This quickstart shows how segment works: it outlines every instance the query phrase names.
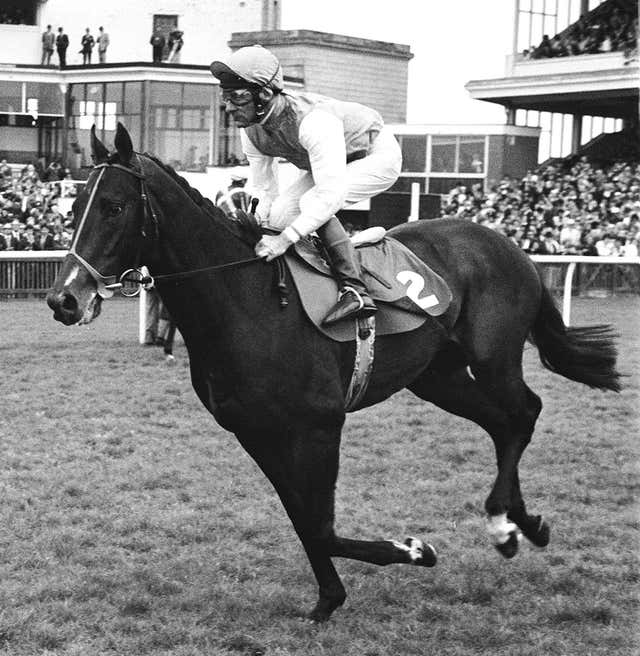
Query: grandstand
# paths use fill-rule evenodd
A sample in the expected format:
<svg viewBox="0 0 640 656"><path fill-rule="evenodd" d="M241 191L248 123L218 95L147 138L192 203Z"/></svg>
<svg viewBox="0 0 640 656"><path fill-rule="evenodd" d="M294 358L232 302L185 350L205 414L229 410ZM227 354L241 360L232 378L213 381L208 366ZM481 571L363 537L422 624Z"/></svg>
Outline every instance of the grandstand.
<svg viewBox="0 0 640 656"><path fill-rule="evenodd" d="M473 98L503 105L507 112L507 124L541 127L539 161L583 154L602 159L610 154L612 158L638 159L639 150L638 113L640 68L638 60L638 0L606 0L602 3L585 0L515 0L513 51L505 62L505 74L502 78L471 81L465 86ZM546 42L567 44L556 56L551 46L545 47Z"/></svg>

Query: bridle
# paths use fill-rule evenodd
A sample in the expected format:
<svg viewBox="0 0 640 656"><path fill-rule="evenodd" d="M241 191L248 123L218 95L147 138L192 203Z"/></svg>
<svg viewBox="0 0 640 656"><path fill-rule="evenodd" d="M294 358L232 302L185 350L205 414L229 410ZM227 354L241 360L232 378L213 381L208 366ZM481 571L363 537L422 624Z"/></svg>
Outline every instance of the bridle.
<svg viewBox="0 0 640 656"><path fill-rule="evenodd" d="M142 288L148 289L153 286L156 281L177 280L187 278L201 273L227 269L262 260L262 257L254 257L222 264L170 274L164 274L155 276L145 275L138 267L125 270L120 276L114 274L106 275L100 272L76 251L79 238L92 205L100 182L104 173L107 168L115 168L126 172L140 181L140 195L143 205L144 216L142 221L141 234L143 238L148 238L147 225L152 224L154 238L159 238L159 222L150 200L147 188L145 175L140 154L136 153L139 165L140 171L115 163L105 162L94 166L93 170L100 170L97 179L91 190L88 201L77 228L68 254L75 258L89 273L96 283L98 295L104 298L110 298L117 289L127 296L136 296ZM133 291L125 291L125 286L127 282L134 285Z"/></svg>

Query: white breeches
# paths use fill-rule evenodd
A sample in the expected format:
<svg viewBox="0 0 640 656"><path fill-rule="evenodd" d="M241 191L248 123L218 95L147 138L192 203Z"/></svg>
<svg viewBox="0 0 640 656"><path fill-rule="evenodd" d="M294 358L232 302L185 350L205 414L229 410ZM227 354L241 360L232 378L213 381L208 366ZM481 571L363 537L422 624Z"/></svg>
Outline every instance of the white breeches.
<svg viewBox="0 0 640 656"><path fill-rule="evenodd" d="M396 181L401 171L402 157L400 147L392 131L388 127L383 127L373 144L371 151L366 157L347 164L346 168L347 182L347 191L344 207L366 200L390 188ZM306 194L313 194L315 185L312 174L303 170L295 181L278 196L272 204L268 220L268 226L281 231L293 222L301 213L300 204Z"/></svg>

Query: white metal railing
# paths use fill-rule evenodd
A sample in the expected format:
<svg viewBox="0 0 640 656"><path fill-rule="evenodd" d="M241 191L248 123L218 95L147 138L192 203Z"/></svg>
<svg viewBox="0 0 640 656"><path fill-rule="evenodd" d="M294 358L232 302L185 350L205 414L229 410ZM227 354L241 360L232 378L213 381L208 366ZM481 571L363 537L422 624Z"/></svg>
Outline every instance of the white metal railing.
<svg viewBox="0 0 640 656"><path fill-rule="evenodd" d="M640 264L640 257L606 256L583 256L561 255L532 255L531 259L536 262L544 263L563 264L567 264L567 270L565 274L563 297L563 307L562 314L565 325L570 325L570 318L573 277L577 264L594 264L603 265L605 264L636 265Z"/></svg>
<svg viewBox="0 0 640 656"><path fill-rule="evenodd" d="M51 286L60 263L66 255L68 251L0 251L0 292L44 292ZM640 257L552 255L532 255L530 259L541 264L567 264L567 269L564 277L562 314L565 324L570 325L572 286L575 269L578 264L588 264L603 265L607 264L622 265L640 265ZM139 321L139 339L144 340L145 305L146 296L144 289L140 296ZM53 263L50 267L40 270L35 269L26 273L24 267L30 263ZM21 284L20 276L25 278Z"/></svg>

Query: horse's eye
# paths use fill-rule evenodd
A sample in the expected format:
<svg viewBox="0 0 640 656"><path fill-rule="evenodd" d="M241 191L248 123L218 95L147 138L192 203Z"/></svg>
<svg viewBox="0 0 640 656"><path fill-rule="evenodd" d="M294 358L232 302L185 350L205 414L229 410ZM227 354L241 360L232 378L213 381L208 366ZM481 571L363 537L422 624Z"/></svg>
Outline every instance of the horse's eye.
<svg viewBox="0 0 640 656"><path fill-rule="evenodd" d="M119 215L123 210L123 206L119 204L112 204L107 207L107 216L111 217L115 217Z"/></svg>

